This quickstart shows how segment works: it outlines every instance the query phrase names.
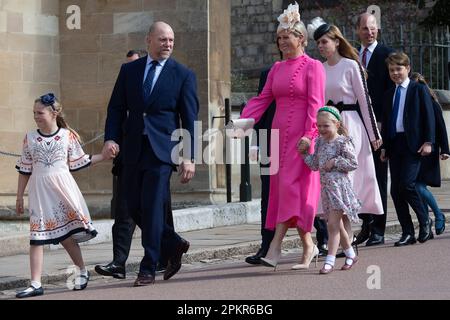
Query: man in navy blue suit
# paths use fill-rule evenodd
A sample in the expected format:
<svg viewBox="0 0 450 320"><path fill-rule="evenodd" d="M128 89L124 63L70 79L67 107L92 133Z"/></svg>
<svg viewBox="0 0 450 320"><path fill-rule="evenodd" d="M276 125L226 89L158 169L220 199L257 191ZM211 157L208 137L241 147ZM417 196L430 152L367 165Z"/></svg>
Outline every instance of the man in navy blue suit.
<svg viewBox="0 0 450 320"><path fill-rule="evenodd" d="M372 105L378 124L379 130L381 130L381 124L383 116L383 97L385 92L395 85L390 79L388 69L385 63L386 58L394 50L377 42L378 28L376 17L368 13L363 13L358 17L357 26L357 33L361 43L359 50L359 54L360 62L366 70L368 75L367 83L370 99L371 97ZM373 152L376 175L383 207L384 215L360 214L360 218L363 220L362 231L356 236L355 244L364 243L367 239L366 246L373 246L383 244L386 224L387 204L387 191L388 169L387 163L380 161L380 150Z"/></svg>
<svg viewBox="0 0 450 320"><path fill-rule="evenodd" d="M197 96L196 78L194 73L170 57L173 51L174 41L174 33L171 27L163 22L155 22L150 28L146 38L148 55L135 61L122 65L109 103L105 129L105 141L103 152L107 157L113 157L121 151L123 159L127 204L131 216L142 231L142 244L144 248L144 256L140 264L139 273L134 286L152 285L155 281L155 272L161 251L168 254L168 265L164 274L164 280L168 280L180 270L182 256L189 248L189 243L183 239L164 220L164 206L169 196L168 186L173 171L178 164L182 183L188 183L195 175L194 150L194 123L197 119L199 104ZM180 123L183 130L183 159L173 159L178 153L176 149L180 141L172 138L174 132L180 128ZM123 134L121 146L116 143Z"/></svg>
<svg viewBox="0 0 450 320"><path fill-rule="evenodd" d="M126 279L126 270L125 266L129 255L133 235L136 225L128 212L126 201L126 195L124 191L126 187L123 182L125 178L122 169L121 152L114 158L112 171L114 183L116 188L116 193L111 206L115 205L114 219L114 223L112 227L113 259L110 263L102 265L95 265L95 271L104 276L110 276L119 279ZM165 206L166 222L173 227L173 218L170 195ZM157 272L160 273L165 271L168 263L163 251L161 255L157 268ZM140 53L136 50L129 50L126 55L126 61L131 62L140 58ZM117 141L119 145L122 143ZM170 186L168 188L170 192Z"/></svg>
<svg viewBox="0 0 450 320"><path fill-rule="evenodd" d="M408 76L410 69L410 60L406 54L400 52L390 54L386 61L388 65L390 76L397 86L387 91L383 102L384 108L384 115L382 124L383 148L381 152L382 161L389 159L391 178L391 194L399 221L402 229L402 236L395 246L404 246L416 243L414 226L409 211L409 205L415 211L419 224L419 236L417 240L422 243L433 238L428 211L415 186L422 162L422 157L429 155L435 142L435 120L431 96L425 85L411 81Z"/></svg>

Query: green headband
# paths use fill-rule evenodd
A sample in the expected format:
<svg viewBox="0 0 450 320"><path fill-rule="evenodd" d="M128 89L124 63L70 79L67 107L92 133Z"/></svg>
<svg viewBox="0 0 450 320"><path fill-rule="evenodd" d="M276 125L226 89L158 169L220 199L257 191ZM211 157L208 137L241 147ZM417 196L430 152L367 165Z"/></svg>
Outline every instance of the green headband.
<svg viewBox="0 0 450 320"><path fill-rule="evenodd" d="M320 112L328 112L332 114L338 121L342 121L341 120L340 114L333 109L327 106L321 108L317 111Z"/></svg>

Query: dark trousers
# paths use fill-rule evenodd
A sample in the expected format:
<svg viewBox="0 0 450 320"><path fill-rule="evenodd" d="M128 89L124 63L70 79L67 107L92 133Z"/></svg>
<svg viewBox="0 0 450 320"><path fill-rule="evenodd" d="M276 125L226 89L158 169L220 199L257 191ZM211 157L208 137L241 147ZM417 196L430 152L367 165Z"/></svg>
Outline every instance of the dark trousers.
<svg viewBox="0 0 450 320"><path fill-rule="evenodd" d="M371 223L372 223L370 230L372 234L376 234L383 237L386 229L387 207L387 190L388 168L388 163L380 160L380 156L381 150L377 150L372 153L373 157L373 161L375 165L375 173L377 178L378 188L380 191L381 201L383 205L383 210L384 214L368 214L362 213L358 215L363 222L363 227Z"/></svg>
<svg viewBox="0 0 450 320"><path fill-rule="evenodd" d="M142 245L144 249L144 255L140 265L140 273L154 275L161 251L166 253L169 258L172 255L177 245L181 239L171 226L168 225L165 220L165 205L169 198L169 188L170 178L173 170L173 166L162 162L158 159L149 143L147 136L142 136L142 149L138 165L129 165L125 166L125 175L127 199L127 204L130 215L134 221L142 230Z"/></svg>
<svg viewBox="0 0 450 320"><path fill-rule="evenodd" d="M366 214L362 213L358 215L362 220L365 225L373 222L371 226L371 233L376 234L380 236L384 236L385 232L387 215L387 197L388 167L388 163L380 161L380 154L381 150L376 150L378 151L373 152L373 157L375 166L376 176L381 198L383 207L383 215Z"/></svg>
<svg viewBox="0 0 450 320"><path fill-rule="evenodd" d="M382 202L384 215L373 215L372 233L382 236L384 236L385 232L387 215L387 199L388 193L387 189L388 175L388 162L382 162L380 158L381 150L378 150L373 153L374 162L375 166L376 176Z"/></svg>
<svg viewBox="0 0 450 320"><path fill-rule="evenodd" d="M270 175L260 175L261 181L261 234L262 238L261 249L265 255L269 249L270 245L276 231L270 230L265 228L266 221L269 197L270 183Z"/></svg>
<svg viewBox="0 0 450 320"><path fill-rule="evenodd" d="M391 151L389 155L389 159L391 178L391 194L399 221L402 228L403 235L408 234L414 236L414 227L409 210L408 203L416 213L420 226L426 225L428 218L428 213L418 192L415 185L421 164L421 157L418 153L413 153L409 150L406 137L404 133L400 133L393 139Z"/></svg>
<svg viewBox="0 0 450 320"><path fill-rule="evenodd" d="M328 243L328 238L327 225L326 221L316 216L314 219L314 226L316 230L316 235L317 243L319 247L324 245Z"/></svg>
<svg viewBox="0 0 450 320"><path fill-rule="evenodd" d="M115 219L112 229L113 247L113 260L116 264L124 266L128 258L132 240L132 238L136 225L134 221L131 217L128 211L126 199L126 192L127 188L124 184L125 179L121 171L117 176L113 176L113 178L117 187L115 196L116 206L114 219ZM170 186L168 191L169 197L165 205L165 215L166 223L173 228L173 219L170 194ZM158 263L163 267L167 265L168 257L162 252Z"/></svg>
<svg viewBox="0 0 450 320"><path fill-rule="evenodd" d="M128 258L132 240L132 238L136 225L130 215L127 208L125 192L124 179L121 173L119 176L115 176L112 178L116 180L117 187L116 196L116 207L114 219L114 224L112 228L113 248L113 261L117 264L124 266Z"/></svg>

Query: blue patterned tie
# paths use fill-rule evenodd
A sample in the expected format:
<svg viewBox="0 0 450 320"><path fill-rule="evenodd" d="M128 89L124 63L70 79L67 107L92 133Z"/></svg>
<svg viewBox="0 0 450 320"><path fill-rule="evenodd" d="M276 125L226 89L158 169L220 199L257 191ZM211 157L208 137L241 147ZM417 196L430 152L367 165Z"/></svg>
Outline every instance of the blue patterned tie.
<svg viewBox="0 0 450 320"><path fill-rule="evenodd" d="M151 62L151 66L148 72L145 80L143 86L143 94L144 102L147 104L149 100L151 94L153 81L155 76L156 66L160 64L159 63L159 62L155 60Z"/></svg>
<svg viewBox="0 0 450 320"><path fill-rule="evenodd" d="M394 103L391 115L390 128L390 137L391 139L395 137L396 133L396 126L398 115L400 102L401 92L401 86L397 86L395 94Z"/></svg>

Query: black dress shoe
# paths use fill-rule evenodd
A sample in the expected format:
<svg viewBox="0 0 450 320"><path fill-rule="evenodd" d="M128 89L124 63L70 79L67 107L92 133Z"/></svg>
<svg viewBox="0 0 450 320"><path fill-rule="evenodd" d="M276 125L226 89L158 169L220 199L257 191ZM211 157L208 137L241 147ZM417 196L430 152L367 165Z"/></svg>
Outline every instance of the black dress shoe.
<svg viewBox="0 0 450 320"><path fill-rule="evenodd" d="M370 237L368 241L366 242L366 246L374 246L384 244L384 236L379 236L381 235L375 234L373 233Z"/></svg>
<svg viewBox="0 0 450 320"><path fill-rule="evenodd" d="M261 263L261 258L265 257L265 255L263 251L264 250L260 248L256 254L252 256L246 257L245 262L254 265L260 265Z"/></svg>
<svg viewBox="0 0 450 320"><path fill-rule="evenodd" d="M139 273L137 278L134 283L134 287L145 286L151 285L155 283L155 276L150 274L143 274Z"/></svg>
<svg viewBox="0 0 450 320"><path fill-rule="evenodd" d="M112 262L108 264L103 266L101 265L96 265L95 267L95 271L99 274L105 276L111 276L118 279L125 279L126 277L125 267L117 264L114 262Z"/></svg>
<svg viewBox="0 0 450 320"><path fill-rule="evenodd" d="M369 238L371 230L371 227L373 223L373 221L370 222L365 224L363 223L361 231L358 234L352 244L353 245L358 245L365 242Z"/></svg>
<svg viewBox="0 0 450 320"><path fill-rule="evenodd" d="M318 246L319 252L319 257L327 256L328 254L328 248L326 244L322 244L324 245L320 245Z"/></svg>
<svg viewBox="0 0 450 320"><path fill-rule="evenodd" d="M417 240L421 243L427 242L426 241L434 238L432 231L432 221L433 220L429 219L426 224L419 226L419 235Z"/></svg>
<svg viewBox="0 0 450 320"><path fill-rule="evenodd" d="M43 295L44 291L42 287L42 286L39 288L35 288L32 286L31 286L26 289L17 293L16 296L16 298L25 298Z"/></svg>
<svg viewBox="0 0 450 320"><path fill-rule="evenodd" d="M164 281L169 279L173 276L180 270L182 263L181 264L182 255L188 251L190 244L189 242L184 239L181 239L172 257L169 259L167 267L163 277Z"/></svg>
<svg viewBox="0 0 450 320"><path fill-rule="evenodd" d="M398 247L401 246L409 245L417 243L416 242L416 238L413 236L409 234L405 234L407 235L402 235L402 236L399 241L395 242L394 246Z"/></svg>
<svg viewBox="0 0 450 320"><path fill-rule="evenodd" d="M164 264L158 263L156 269L156 273L164 273L167 268L167 264Z"/></svg>

